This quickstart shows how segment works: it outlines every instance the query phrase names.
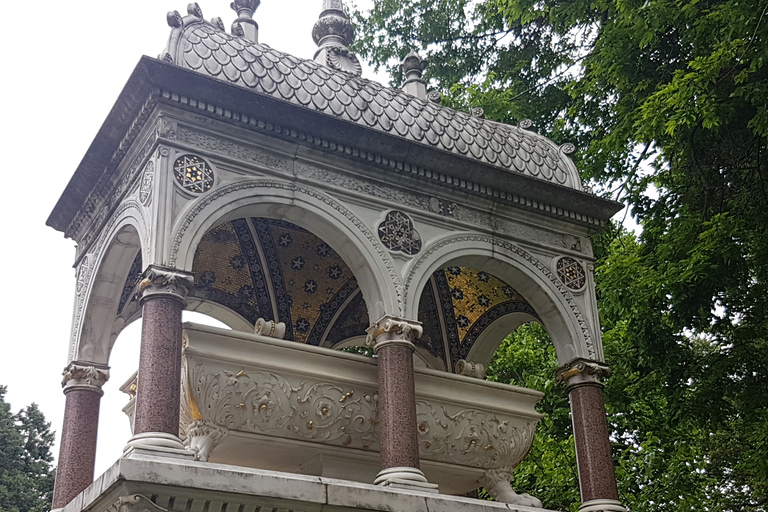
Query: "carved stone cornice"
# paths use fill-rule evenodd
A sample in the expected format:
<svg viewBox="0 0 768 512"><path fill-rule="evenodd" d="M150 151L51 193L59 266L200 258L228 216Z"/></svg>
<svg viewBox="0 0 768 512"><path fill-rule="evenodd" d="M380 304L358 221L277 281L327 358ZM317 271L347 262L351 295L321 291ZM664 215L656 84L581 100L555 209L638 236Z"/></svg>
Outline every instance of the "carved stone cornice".
<svg viewBox="0 0 768 512"><path fill-rule="evenodd" d="M194 285L194 278L193 274L170 268L162 267L154 265L150 265L146 270L137 287L137 291L136 295L142 305L148 300L161 297L170 298L186 304L185 298L189 291Z"/></svg>
<svg viewBox="0 0 768 512"><path fill-rule="evenodd" d="M415 350L414 341L422 335L423 329L420 322L405 319L389 315L385 315L367 329L367 333L366 344L373 347L375 353L383 347L389 345L403 345L408 346L411 350Z"/></svg>
<svg viewBox="0 0 768 512"><path fill-rule="evenodd" d="M580 358L576 358L567 364L562 366L558 370L557 375L558 381L565 382L569 390L581 386L589 386L589 385L602 387L602 382L610 376L611 372L609 367L603 362Z"/></svg>
<svg viewBox="0 0 768 512"><path fill-rule="evenodd" d="M87 390L95 392L103 395L102 387L109 378L109 367L92 363L73 361L65 368L63 375L62 385L64 394L76 389Z"/></svg>

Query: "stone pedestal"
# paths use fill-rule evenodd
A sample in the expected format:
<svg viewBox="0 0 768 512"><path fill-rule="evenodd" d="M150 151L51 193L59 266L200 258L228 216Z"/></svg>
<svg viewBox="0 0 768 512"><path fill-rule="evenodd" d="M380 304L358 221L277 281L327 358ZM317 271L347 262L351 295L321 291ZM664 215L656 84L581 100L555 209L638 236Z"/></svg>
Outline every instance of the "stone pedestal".
<svg viewBox="0 0 768 512"><path fill-rule="evenodd" d="M109 372L106 366L83 362L71 362L64 371L63 387L66 398L65 410L53 501L53 509L62 508L93 482L97 439L100 399L103 394L102 387L109 377Z"/></svg>
<svg viewBox="0 0 768 512"><path fill-rule="evenodd" d="M437 486L429 483L419 468L419 454L416 412L413 360L414 345L412 341L421 335L422 329L418 322L413 322L389 316L385 316L368 329L368 343L373 346L378 358L379 388L379 398L378 413L380 438L381 470L373 483L377 484L437 491Z"/></svg>
<svg viewBox="0 0 768 512"><path fill-rule="evenodd" d="M181 314L186 305L185 297L194 282L192 275L171 269L149 266L139 286L139 292L142 309L142 336L136 399L134 434L126 447L126 452L132 448L152 449L171 452L183 450L183 445L178 437L179 431L179 421L182 333Z"/></svg>
<svg viewBox="0 0 768 512"><path fill-rule="evenodd" d="M602 363L578 359L560 369L560 378L567 383L571 407L582 503L579 512L625 512L625 508L620 504L615 476L602 393L602 379L610 374L608 367Z"/></svg>

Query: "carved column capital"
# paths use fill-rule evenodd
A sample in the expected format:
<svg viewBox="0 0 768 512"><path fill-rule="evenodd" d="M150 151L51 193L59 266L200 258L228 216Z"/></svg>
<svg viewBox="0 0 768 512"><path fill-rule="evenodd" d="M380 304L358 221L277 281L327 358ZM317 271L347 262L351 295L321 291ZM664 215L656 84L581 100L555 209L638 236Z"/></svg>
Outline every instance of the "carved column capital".
<svg viewBox="0 0 768 512"><path fill-rule="evenodd" d="M73 361L65 369L63 373L62 387L65 394L76 389L84 389L103 395L102 387L109 378L109 367L93 363Z"/></svg>
<svg viewBox="0 0 768 512"><path fill-rule="evenodd" d="M194 285L194 276L190 273L177 270L172 268L150 265L145 271L137 287L137 297L142 305L149 299L161 297L170 298L179 301L186 307L186 302L185 297Z"/></svg>
<svg viewBox="0 0 768 512"><path fill-rule="evenodd" d="M420 322L405 319L389 315L385 315L367 329L367 333L366 344L373 347L374 352L378 352L382 347L389 345L402 345L407 346L412 350L416 350L413 342L421 336L423 329Z"/></svg>
<svg viewBox="0 0 768 512"><path fill-rule="evenodd" d="M557 376L558 381L565 382L569 390L581 386L603 386L603 380L608 378L611 373L610 369L605 363L581 358L577 358L558 369Z"/></svg>

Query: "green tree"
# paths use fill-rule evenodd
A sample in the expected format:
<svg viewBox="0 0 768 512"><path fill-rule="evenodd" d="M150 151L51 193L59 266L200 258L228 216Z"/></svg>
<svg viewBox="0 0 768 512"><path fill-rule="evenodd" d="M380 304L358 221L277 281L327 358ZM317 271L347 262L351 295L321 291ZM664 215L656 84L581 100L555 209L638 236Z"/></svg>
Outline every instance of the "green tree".
<svg viewBox="0 0 768 512"><path fill-rule="evenodd" d="M580 149L575 162L601 193L626 202L642 227L640 236L627 235L618 227L595 237L596 273L606 357L615 371L605 390L622 498L633 510L765 510L768 499L768 349L768 186L768 67L768 0L379 0L369 13L354 12L360 35L356 50L377 65L390 67L398 84L397 62L414 46L432 62L426 76L454 108L481 106L489 118L507 123L530 117L539 131L557 142L574 142ZM571 469L563 457L540 475L553 475L562 483ZM544 504L567 509L555 496Z"/></svg>
<svg viewBox="0 0 768 512"><path fill-rule="evenodd" d="M4 512L47 512L51 507L54 479L51 450L54 439L54 435L40 410L34 403L16 414L11 413L10 406L5 400L6 386L0 386L0 509Z"/></svg>

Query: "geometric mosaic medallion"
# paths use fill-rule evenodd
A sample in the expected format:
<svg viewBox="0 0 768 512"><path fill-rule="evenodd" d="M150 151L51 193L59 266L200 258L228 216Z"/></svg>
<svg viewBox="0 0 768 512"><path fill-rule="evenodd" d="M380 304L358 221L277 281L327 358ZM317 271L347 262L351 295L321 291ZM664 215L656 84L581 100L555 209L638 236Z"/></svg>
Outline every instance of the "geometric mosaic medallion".
<svg viewBox="0 0 768 512"><path fill-rule="evenodd" d="M175 179L181 187L190 192L198 194L205 192L211 189L214 181L214 176L212 168L202 158L192 155L183 155L176 160L173 167Z"/></svg>
<svg viewBox="0 0 768 512"><path fill-rule="evenodd" d="M556 265L556 270L558 277L567 288L574 290L580 290L585 286L586 280L586 274L584 268L576 259L569 257L564 257L559 259Z"/></svg>
<svg viewBox="0 0 768 512"><path fill-rule="evenodd" d="M393 210L387 213L384 219L378 226L378 235L382 243L391 251L398 251L411 256L416 254L421 250L422 244L420 236L415 229L411 220L408 215L402 212Z"/></svg>

